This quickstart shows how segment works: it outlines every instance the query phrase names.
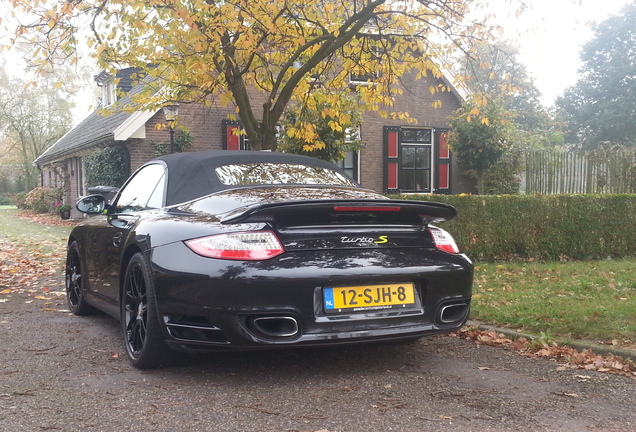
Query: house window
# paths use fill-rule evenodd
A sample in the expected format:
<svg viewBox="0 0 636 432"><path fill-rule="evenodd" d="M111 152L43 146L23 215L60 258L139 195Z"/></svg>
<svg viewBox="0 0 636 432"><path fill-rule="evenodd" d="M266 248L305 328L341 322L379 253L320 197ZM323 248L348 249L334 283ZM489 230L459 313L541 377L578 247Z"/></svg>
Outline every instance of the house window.
<svg viewBox="0 0 636 432"><path fill-rule="evenodd" d="M402 142L422 144L425 145L432 145L432 129L422 129L406 128L402 128Z"/></svg>
<svg viewBox="0 0 636 432"><path fill-rule="evenodd" d="M370 73L366 74L351 74L350 77L350 84L354 86L358 85L362 85L371 84L375 81L376 81L378 77L378 73Z"/></svg>
<svg viewBox="0 0 636 432"><path fill-rule="evenodd" d="M115 83L113 77L102 84L102 106L105 107L112 105L116 100Z"/></svg>
<svg viewBox="0 0 636 432"><path fill-rule="evenodd" d="M400 190L407 192L431 192L432 160L432 129L424 128L403 128L401 131L400 146Z"/></svg>
<svg viewBox="0 0 636 432"><path fill-rule="evenodd" d="M87 195L87 189L88 185L85 184L84 179L86 179L86 168L85 159L82 157L76 159L76 168L79 173L79 176L77 180L79 195Z"/></svg>
<svg viewBox="0 0 636 432"><path fill-rule="evenodd" d="M359 152L355 151L349 151L345 153L345 158L335 163L340 167L353 179L359 183ZM361 139L360 134L360 127L355 128L347 128L345 138L345 143L351 143L354 141L358 141Z"/></svg>
<svg viewBox="0 0 636 432"><path fill-rule="evenodd" d="M359 182L359 169L358 165L359 157L359 152L350 151L345 153L345 158L337 162L336 165L343 169L348 176L355 180Z"/></svg>
<svg viewBox="0 0 636 432"><path fill-rule="evenodd" d="M373 85L380 78L381 74L378 70L375 70L383 61L387 53L385 47L376 45L365 48L366 53L360 53L360 57L357 61L357 65L355 73L350 73L349 78L350 87L355 87L361 85Z"/></svg>
<svg viewBox="0 0 636 432"><path fill-rule="evenodd" d="M431 192L431 145L422 146L418 145L406 145L404 144L400 147L402 152L400 178L400 187L403 191L424 192Z"/></svg>
<svg viewBox="0 0 636 432"><path fill-rule="evenodd" d="M421 193L450 193L450 168L451 154L447 144L447 129L419 128L385 127L384 132L385 147L384 152L384 185L386 190L390 192Z"/></svg>

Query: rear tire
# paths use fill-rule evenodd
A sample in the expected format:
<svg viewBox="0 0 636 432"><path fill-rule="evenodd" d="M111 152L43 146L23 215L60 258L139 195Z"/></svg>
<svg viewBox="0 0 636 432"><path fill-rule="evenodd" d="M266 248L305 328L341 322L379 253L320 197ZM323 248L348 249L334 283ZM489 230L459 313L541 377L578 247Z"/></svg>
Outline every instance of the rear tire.
<svg viewBox="0 0 636 432"><path fill-rule="evenodd" d="M150 268L142 253L137 253L131 259L126 270L121 301L121 321L123 337L127 355L133 366L139 369L147 369L154 368L160 365L164 356L168 355L170 350L164 341L157 312L154 285Z"/></svg>
<svg viewBox="0 0 636 432"><path fill-rule="evenodd" d="M83 316L95 313L96 309L91 306L86 302L85 293L85 285L87 281L83 263L81 259L78 244L74 240L69 246L67 252L65 272L65 287L67 299L67 304L71 312L78 316Z"/></svg>

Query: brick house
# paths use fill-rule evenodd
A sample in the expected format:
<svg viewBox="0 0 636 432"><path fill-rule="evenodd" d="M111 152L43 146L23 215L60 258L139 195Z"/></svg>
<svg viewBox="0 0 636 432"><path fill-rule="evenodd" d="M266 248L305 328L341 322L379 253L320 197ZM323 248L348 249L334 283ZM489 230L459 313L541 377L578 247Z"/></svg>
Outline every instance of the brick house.
<svg viewBox="0 0 636 432"><path fill-rule="evenodd" d="M360 152L349 155L339 164L365 188L381 192L398 190L405 193L475 193L474 180L462 174L446 144L448 128L447 117L459 107L465 95L451 84L450 80L427 77L417 80L407 75L402 81L404 88L402 95L396 97L394 110L409 112L410 116L418 120L417 124L405 124L401 121L382 118L375 112L365 112L359 133L364 146ZM117 111L106 117L95 111L39 156L35 162L41 170L42 186L65 187L65 203L72 203L87 192L89 185L85 184L85 170L83 158L102 147L122 146L128 154L128 172L132 172L156 155L153 143L169 141L169 130L156 128L156 124L164 124L166 120L162 110L129 112ZM179 123L190 131L193 141L187 151L222 149L244 149L248 147L245 137L233 134L232 130L238 128L240 124L228 120L228 114L234 112L234 106L222 107L213 103L209 107L198 104L182 104L179 108ZM102 89L102 105L107 106L114 102L116 93L125 95L123 101L136 91L131 79L132 68L118 72L118 89L115 93L114 78L106 74L97 75L95 80ZM431 96L429 88L442 82L453 90ZM434 109L433 101L440 99L442 106ZM356 83L352 82L353 92Z"/></svg>

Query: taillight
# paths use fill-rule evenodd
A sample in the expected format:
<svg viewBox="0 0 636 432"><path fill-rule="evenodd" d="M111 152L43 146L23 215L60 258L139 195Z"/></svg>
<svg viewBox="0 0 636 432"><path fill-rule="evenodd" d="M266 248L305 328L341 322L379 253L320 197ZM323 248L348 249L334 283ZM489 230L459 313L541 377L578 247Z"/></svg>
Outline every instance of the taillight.
<svg viewBox="0 0 636 432"><path fill-rule="evenodd" d="M263 260L275 257L283 253L284 249L277 237L272 231L258 231L254 232L241 232L216 235L185 241L185 244L194 252L205 257L233 260Z"/></svg>
<svg viewBox="0 0 636 432"><path fill-rule="evenodd" d="M453 238L449 233L442 229L437 227L429 226L428 229L432 236L435 244L437 248L443 251L455 254L460 252Z"/></svg>

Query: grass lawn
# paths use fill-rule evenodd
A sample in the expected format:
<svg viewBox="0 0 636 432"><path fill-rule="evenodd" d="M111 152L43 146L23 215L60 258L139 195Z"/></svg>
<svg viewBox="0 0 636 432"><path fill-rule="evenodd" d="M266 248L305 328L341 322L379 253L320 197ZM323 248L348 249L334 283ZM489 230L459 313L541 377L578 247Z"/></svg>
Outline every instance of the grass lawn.
<svg viewBox="0 0 636 432"><path fill-rule="evenodd" d="M558 339L588 339L631 346L636 342L636 259L627 260L575 262L477 264L475 274L472 317L486 323L524 330L536 334L544 333Z"/></svg>
<svg viewBox="0 0 636 432"><path fill-rule="evenodd" d="M36 223L30 220L19 217L20 211L13 206L0 206L0 239L6 239L24 248L35 257L45 256L54 252L58 252L65 247L67 238L73 226L61 226L47 225ZM50 215L51 220L60 219L56 216Z"/></svg>

